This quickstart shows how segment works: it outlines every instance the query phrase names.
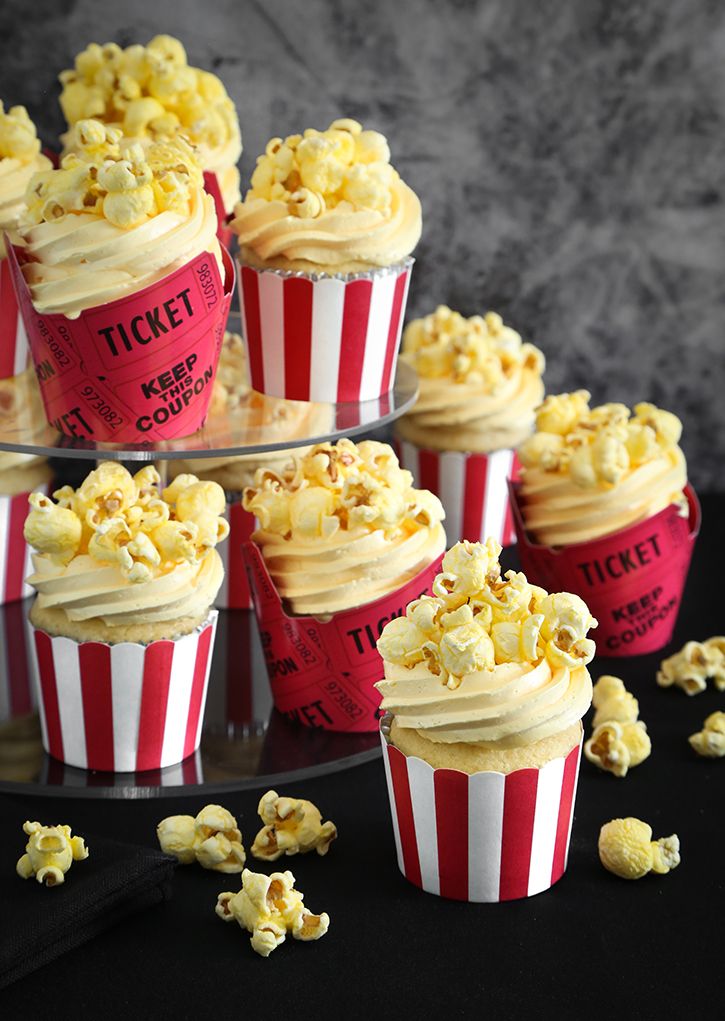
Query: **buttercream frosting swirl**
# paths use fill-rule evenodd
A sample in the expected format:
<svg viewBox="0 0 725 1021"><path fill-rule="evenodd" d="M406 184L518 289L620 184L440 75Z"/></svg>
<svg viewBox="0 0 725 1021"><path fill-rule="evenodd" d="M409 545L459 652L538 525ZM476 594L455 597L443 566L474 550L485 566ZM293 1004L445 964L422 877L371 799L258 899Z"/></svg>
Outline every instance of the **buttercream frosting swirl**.
<svg viewBox="0 0 725 1021"><path fill-rule="evenodd" d="M396 590L438 557L445 547L445 536L440 523L445 514L439 500L427 491L413 489L411 473L401 469L390 446L368 440L357 445L343 438L336 445L318 444L282 474L260 469L254 486L244 490L243 506L258 518L261 526L253 535L281 597L288 600L293 613L324 614L361 605Z"/></svg>
<svg viewBox="0 0 725 1021"><path fill-rule="evenodd" d="M541 377L545 366L544 355L534 345L522 342L520 335L505 324L499 315L493 312L467 318L445 306L439 306L431 315L410 322L404 331L401 358L416 370L420 381L420 394L415 406L395 426L401 438L431 449L487 453L499 449L516 447L531 432L534 422L534 410L543 398L544 389Z"/></svg>
<svg viewBox="0 0 725 1021"><path fill-rule="evenodd" d="M422 222L420 203L414 192L405 184L390 163L390 152L385 137L375 131L364 131L356 121L346 119L335 121L326 132L307 129L304 134L272 139L260 156L244 201L237 206L230 226L237 235L245 260L276 268L306 271L350 272L397 264L409 256L420 238Z"/></svg>
<svg viewBox="0 0 725 1021"><path fill-rule="evenodd" d="M587 667L596 649L586 632L597 625L583 600L570 593L549 594L528 582L524 575L509 570L502 578L498 558L502 547L490 538L485 544L464 542L455 545L445 556L431 596L424 596L408 605L405 616L393 619L384 629L377 645L384 662L385 678L376 685L383 697L382 709L392 713L399 727L414 729L431 741L444 743L467 742L502 747L523 746L558 733L580 720L591 703L592 689Z"/></svg>
<svg viewBox="0 0 725 1021"><path fill-rule="evenodd" d="M635 406L633 415L624 404L606 404L590 409L588 391L549 396L537 411L536 432L518 449L522 467L519 503L525 525L533 540L553 547L587 541L616 532L651 517L672 503L678 503L687 514L683 491L687 481L686 461L679 444L682 426L677 416L644 402Z"/></svg>
<svg viewBox="0 0 725 1021"><path fill-rule="evenodd" d="M25 210L25 193L30 180L34 174L51 167L50 161L40 152L40 144L35 127L23 106L12 107L6 112L0 100L0 258L5 254L5 245L2 232L16 227Z"/></svg>

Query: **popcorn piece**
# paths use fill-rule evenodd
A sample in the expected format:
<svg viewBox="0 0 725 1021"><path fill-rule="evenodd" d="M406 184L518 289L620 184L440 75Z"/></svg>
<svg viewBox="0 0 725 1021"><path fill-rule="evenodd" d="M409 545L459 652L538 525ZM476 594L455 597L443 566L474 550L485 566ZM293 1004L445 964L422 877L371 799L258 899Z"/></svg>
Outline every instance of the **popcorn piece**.
<svg viewBox="0 0 725 1021"><path fill-rule="evenodd" d="M651 826L635 818L629 817L622 819L614 819L601 827L598 844L600 860L607 870L625 879L638 879L652 871L663 875L680 864L679 839L676 834L653 842Z"/></svg>
<svg viewBox="0 0 725 1021"><path fill-rule="evenodd" d="M24 106L13 106L6 112L0 100L0 159L14 159L23 164L32 163L40 153L40 141L37 137L36 129Z"/></svg>
<svg viewBox="0 0 725 1021"><path fill-rule="evenodd" d="M714 680L715 686L719 691L725 691L725 636L714 636L703 642L710 665L710 672L709 676Z"/></svg>
<svg viewBox="0 0 725 1021"><path fill-rule="evenodd" d="M725 757L725 712L717 711L708 716L705 720L701 731L691 735L688 739L690 744L697 754L704 757L715 758Z"/></svg>
<svg viewBox="0 0 725 1021"><path fill-rule="evenodd" d="M493 312L466 318L442 304L431 314L424 318L410 321L403 334L402 350L404 359L412 365L420 375L429 378L448 378L460 383L478 384L485 393L495 394L509 380L524 369L542 375L545 365L543 353L531 344L523 343L519 334L504 324L500 316Z"/></svg>
<svg viewBox="0 0 725 1021"><path fill-rule="evenodd" d="M26 853L17 861L16 870L20 877L26 879L34 876L38 882L50 887L64 883L66 873L74 862L88 858L89 852L82 837L71 835L71 829L69 825L51 826L44 826L37 822L26 821L23 825L23 830L30 838L26 846Z"/></svg>
<svg viewBox="0 0 725 1021"><path fill-rule="evenodd" d="M25 538L38 552L61 564L66 564L77 555L87 554L99 561L116 565L129 582L141 583L183 561L196 565L214 547L228 535L229 527L222 515L225 506L223 489L215 482L201 482L193 475L181 475L161 495L158 490L159 475L151 465L132 475L117 462L104 462L91 472L76 491L67 485L54 493L55 503L43 494L31 494L29 501L31 508L24 526Z"/></svg>
<svg viewBox="0 0 725 1021"><path fill-rule="evenodd" d="M656 676L657 684L662 687L668 687L675 685L680 688L688 695L694 695L703 692L706 688L706 680L710 673L712 664L708 649L701 643L689 640L680 651L662 661Z"/></svg>
<svg viewBox="0 0 725 1021"><path fill-rule="evenodd" d="M274 862L283 855L289 856L314 850L320 855L326 854L332 841L337 838L337 830L334 824L328 821L323 824L319 810L310 801L279 796L273 789L261 797L258 807L258 813L265 824L256 837L250 852L257 858Z"/></svg>
<svg viewBox="0 0 725 1021"><path fill-rule="evenodd" d="M120 132L93 120L80 120L74 130L74 151L63 157L60 168L41 172L31 177L26 194L27 211L23 223L27 226L58 219L69 214L94 214L124 230L130 229L169 209L187 216L195 204L203 200L203 175L193 148L183 136L177 136L162 143L153 143L146 149L122 139Z"/></svg>
<svg viewBox="0 0 725 1021"><path fill-rule="evenodd" d="M373 441L364 441L357 445L346 438L335 444L318 444L280 475L262 468L256 472L254 487L246 487L243 496L243 507L259 518L262 530L298 540L313 540L332 537L339 530L348 531L359 528L371 532L381 529L388 535L410 533L437 525L445 517L442 505L433 494L413 488L411 473L401 469L391 446Z"/></svg>
<svg viewBox="0 0 725 1021"><path fill-rule="evenodd" d="M326 913L315 915L308 912L304 906L302 893L294 888L295 879L290 871L273 873L268 876L245 869L242 874L242 889L237 893L226 892L219 894L215 910L218 916L225 921L237 921L240 926L252 934L250 942L254 950L265 958L284 941L287 933L291 933L294 939L306 941L319 939L328 931L330 919Z"/></svg>
<svg viewBox="0 0 725 1021"><path fill-rule="evenodd" d="M590 739L585 742L584 749L586 757L592 763L618 777L625 777L629 769L639 764L651 754L651 743L644 721L622 723L615 721L607 721L596 726Z"/></svg>
<svg viewBox="0 0 725 1021"><path fill-rule="evenodd" d="M182 864L192 864L195 860L204 868L226 873L242 872L246 858L241 834L234 816L221 806L211 804L206 806L194 817L186 815L168 817L162 820L157 827L157 835L162 851L176 858Z"/></svg>

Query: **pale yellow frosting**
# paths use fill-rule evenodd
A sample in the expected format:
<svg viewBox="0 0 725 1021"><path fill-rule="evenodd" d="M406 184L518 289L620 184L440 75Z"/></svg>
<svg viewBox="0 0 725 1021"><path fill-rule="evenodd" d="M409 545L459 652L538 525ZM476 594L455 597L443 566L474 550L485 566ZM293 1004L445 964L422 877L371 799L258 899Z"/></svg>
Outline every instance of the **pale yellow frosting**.
<svg viewBox="0 0 725 1021"><path fill-rule="evenodd" d="M258 518L261 526L253 535L281 597L288 600L294 614L323 614L363 605L399 588L439 556L446 543L441 521L445 514L438 498L426 491L413 489L411 473L401 469L390 446L368 440L357 445L344 438L335 445L319 443L281 475L265 469L258 472L255 487L244 490L243 506Z"/></svg>
<svg viewBox="0 0 725 1021"><path fill-rule="evenodd" d="M415 369L420 381L420 395L413 409L397 422L396 430L403 439L431 449L487 453L499 449L516 447L533 429L535 407L541 402L544 392L543 382L544 358L539 349L527 343L495 313L466 318L445 306L439 306L433 314L409 323L404 331L401 358Z"/></svg>
<svg viewBox="0 0 725 1021"><path fill-rule="evenodd" d="M420 201L390 164L390 152L385 137L374 131L364 131L356 121L338 120L325 133L309 129L302 134L272 139L257 164L248 193L236 208L231 227L238 236L242 254L252 262L284 269L336 273L392 266L408 257L420 238L422 223Z"/></svg>
<svg viewBox="0 0 725 1021"><path fill-rule="evenodd" d="M375 685L383 696L382 709L392 713L399 727L415 729L432 742L466 742L503 747L523 746L559 733L581 719L591 703L592 687L587 668L596 648L586 632L597 625L583 600L570 593L549 594L528 582L523 574L509 571L502 578L498 559L502 547L490 538L485 544L465 542L457 544L443 557L442 570L433 583L433 595L414 600L407 608L405 617L396 618L385 626L377 645L384 662L385 679Z"/></svg>
<svg viewBox="0 0 725 1021"><path fill-rule="evenodd" d="M16 227L25 210L25 193L30 180L34 174L50 168L50 162L40 151L40 142L37 137L35 127L23 106L12 107L6 112L0 100L0 259L5 253L5 244L2 232Z"/></svg>
<svg viewBox="0 0 725 1021"><path fill-rule="evenodd" d="M532 539L546 545L557 546L592 540L646 520L673 503L678 503L686 515L688 509L682 493L687 481L686 460L678 444L682 427L676 416L645 403L636 405L633 414L622 404L608 404L589 409L587 390L548 397L537 413L537 432L518 449L522 468L519 503L526 528Z"/></svg>

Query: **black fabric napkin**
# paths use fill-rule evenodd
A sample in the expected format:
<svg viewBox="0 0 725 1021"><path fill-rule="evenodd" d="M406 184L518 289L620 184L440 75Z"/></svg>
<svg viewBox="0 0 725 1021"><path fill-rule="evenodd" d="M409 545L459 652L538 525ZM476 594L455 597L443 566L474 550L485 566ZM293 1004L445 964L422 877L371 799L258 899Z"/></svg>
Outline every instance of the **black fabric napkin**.
<svg viewBox="0 0 725 1021"><path fill-rule="evenodd" d="M16 801L0 799L0 900L2 919L0 926L0 989L98 935L127 916L168 899L175 861L153 848L127 844L80 831L90 852L87 859L73 862L62 885L47 888L34 878L24 880L16 874L16 862L24 853L28 838L21 827L26 819L36 820L32 799L21 805ZM57 802L57 818L39 818L44 825L73 824L65 815L63 798Z"/></svg>

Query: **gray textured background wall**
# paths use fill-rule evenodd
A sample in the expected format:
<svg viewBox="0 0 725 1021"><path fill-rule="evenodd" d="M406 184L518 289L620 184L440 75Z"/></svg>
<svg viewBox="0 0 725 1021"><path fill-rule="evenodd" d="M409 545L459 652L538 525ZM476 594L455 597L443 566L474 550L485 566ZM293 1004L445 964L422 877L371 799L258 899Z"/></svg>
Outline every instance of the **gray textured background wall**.
<svg viewBox="0 0 725 1021"><path fill-rule="evenodd" d="M597 400L652 400L682 416L691 477L699 488L720 489L725 443L725 217L722 210L725 163L725 5L714 0L480 0L365 1L285 0L127 0L123 2L2 0L0 8L0 98L27 105L49 145L61 129L56 76L89 41L144 42L162 30L182 37L192 63L217 70L238 105L244 138L243 181L268 138L351 115L390 136L395 165L423 199L424 223L409 311L422 314L443 300L467 314L493 307L548 355L547 390L586 386Z"/></svg>

